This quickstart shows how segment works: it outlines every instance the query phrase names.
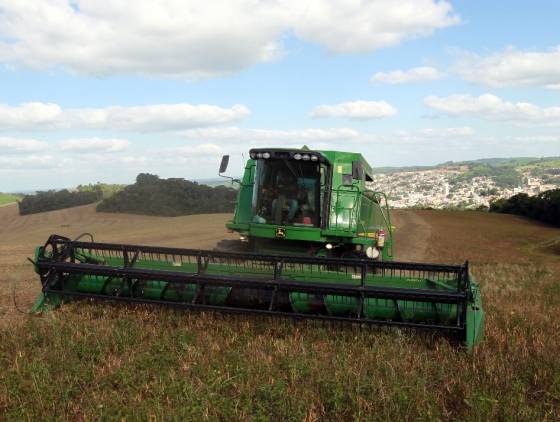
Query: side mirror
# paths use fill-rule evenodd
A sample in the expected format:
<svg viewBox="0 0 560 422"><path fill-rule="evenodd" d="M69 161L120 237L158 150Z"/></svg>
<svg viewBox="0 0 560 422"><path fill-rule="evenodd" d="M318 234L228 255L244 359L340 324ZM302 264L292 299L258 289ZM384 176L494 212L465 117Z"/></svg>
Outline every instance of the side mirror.
<svg viewBox="0 0 560 422"><path fill-rule="evenodd" d="M224 173L227 169L229 162L229 155L224 155L222 158L219 170L219 174L220 174Z"/></svg>
<svg viewBox="0 0 560 422"><path fill-rule="evenodd" d="M358 180L363 180L364 178L364 173L363 168L360 161L352 161L352 178Z"/></svg>

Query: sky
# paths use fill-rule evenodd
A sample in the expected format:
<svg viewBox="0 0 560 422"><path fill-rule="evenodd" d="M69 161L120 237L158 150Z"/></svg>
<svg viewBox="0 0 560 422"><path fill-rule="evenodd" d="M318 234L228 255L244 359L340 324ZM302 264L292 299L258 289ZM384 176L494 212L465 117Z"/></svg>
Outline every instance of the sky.
<svg viewBox="0 0 560 422"><path fill-rule="evenodd" d="M230 154L229 174L239 176L251 147L300 147L361 152L373 167L423 165L482 158L560 155L560 1L535 1L339 0L150 0L0 0L0 193L70 187L86 183L132 183L138 173L146 172L165 177L216 178L221 155Z"/></svg>

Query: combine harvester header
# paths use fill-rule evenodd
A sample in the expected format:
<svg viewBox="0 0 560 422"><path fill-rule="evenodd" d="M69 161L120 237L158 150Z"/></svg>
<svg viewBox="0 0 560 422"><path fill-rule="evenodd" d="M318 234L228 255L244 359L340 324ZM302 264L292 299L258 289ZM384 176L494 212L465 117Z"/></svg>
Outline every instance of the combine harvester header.
<svg viewBox="0 0 560 422"><path fill-rule="evenodd" d="M481 339L483 330L483 313L478 285L469 273L468 264L452 265L393 262L393 239L387 200L384 194L367 190L365 183L371 176L371 169L360 154L302 150L251 150L240 187L234 218L226 227L239 233L240 241L221 242L219 250L209 251L121 244L75 241L53 234L44 245L37 248L34 262L43 290L33 309L37 312L56 306L69 299L90 298L120 302L158 304L184 308L340 321L361 324L419 328L446 332L463 342L470 351ZM228 159L225 155L219 173L225 173Z"/></svg>

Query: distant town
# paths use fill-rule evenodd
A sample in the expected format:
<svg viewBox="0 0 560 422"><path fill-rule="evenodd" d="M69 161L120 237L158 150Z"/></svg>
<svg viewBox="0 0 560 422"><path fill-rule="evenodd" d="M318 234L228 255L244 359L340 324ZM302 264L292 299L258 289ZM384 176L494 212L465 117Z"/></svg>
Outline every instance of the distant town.
<svg viewBox="0 0 560 422"><path fill-rule="evenodd" d="M525 158L523 159L507 159L483 160L461 163L447 163L429 168L417 168L379 169L370 185L371 190L382 191L389 196L391 205L395 208L456 208L475 209L489 206L492 201L501 198L508 198L521 192L531 196L560 187L560 158L535 159Z"/></svg>

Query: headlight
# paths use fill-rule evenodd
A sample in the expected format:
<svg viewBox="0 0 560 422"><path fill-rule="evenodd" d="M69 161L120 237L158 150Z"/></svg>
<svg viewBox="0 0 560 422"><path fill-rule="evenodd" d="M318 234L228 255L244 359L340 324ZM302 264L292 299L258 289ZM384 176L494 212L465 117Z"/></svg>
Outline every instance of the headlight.
<svg viewBox="0 0 560 422"><path fill-rule="evenodd" d="M263 158L265 159L269 159L271 155L270 154L269 152L264 152L262 155Z"/></svg>
<svg viewBox="0 0 560 422"><path fill-rule="evenodd" d="M376 259L379 257L380 253L378 249L374 247L370 246L369 245L366 249L366 256L371 259Z"/></svg>
<svg viewBox="0 0 560 422"><path fill-rule="evenodd" d="M295 153L297 154L294 154L293 158L296 160L300 160L302 159L302 155L299 153Z"/></svg>

